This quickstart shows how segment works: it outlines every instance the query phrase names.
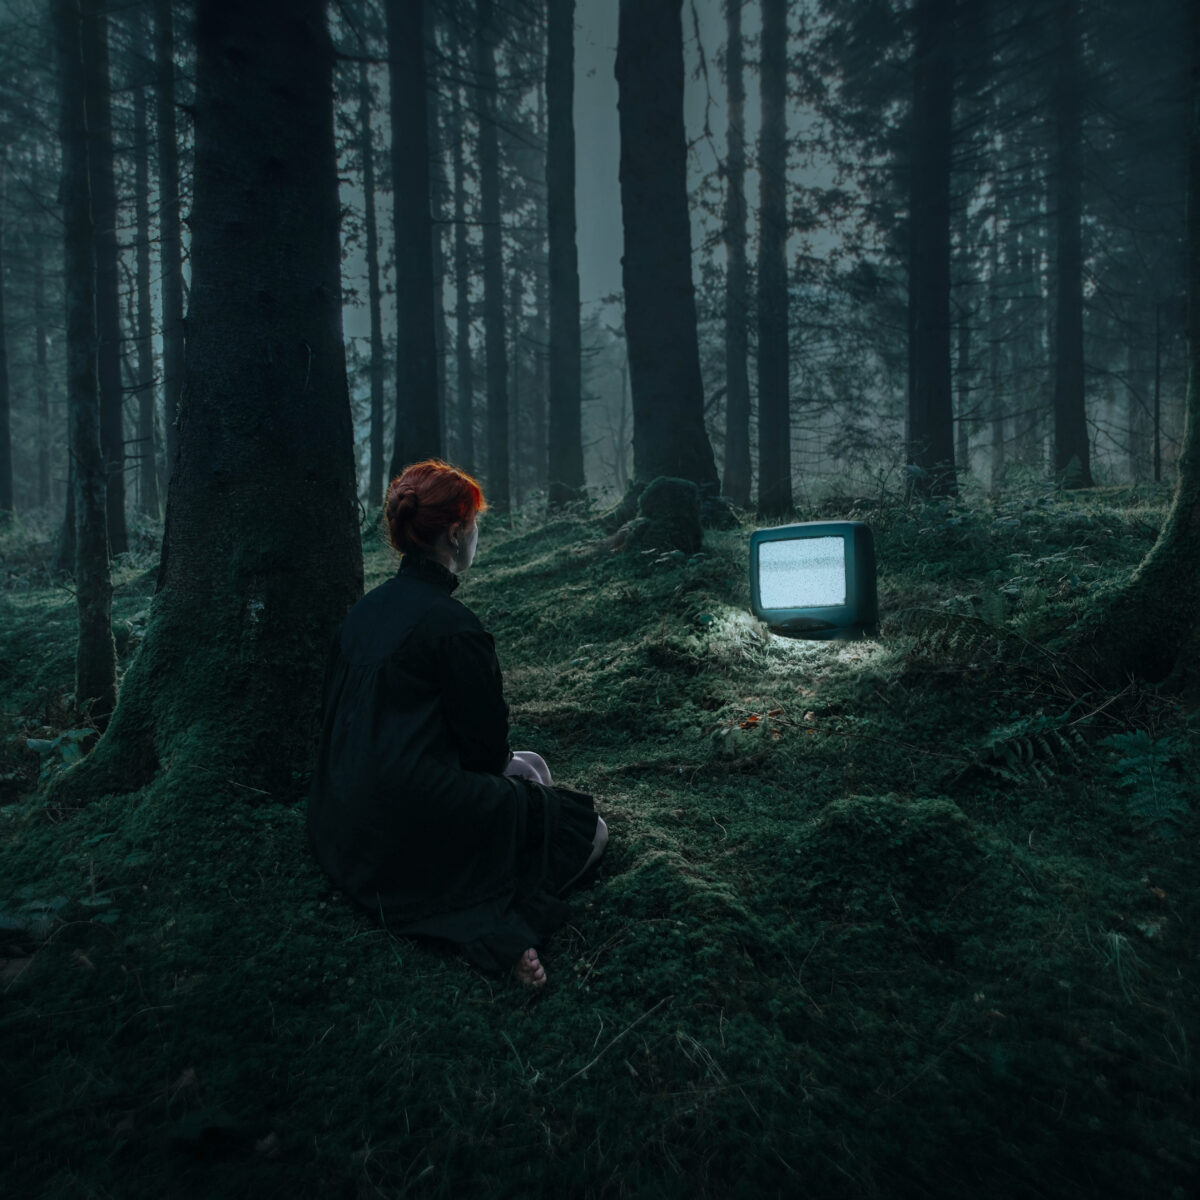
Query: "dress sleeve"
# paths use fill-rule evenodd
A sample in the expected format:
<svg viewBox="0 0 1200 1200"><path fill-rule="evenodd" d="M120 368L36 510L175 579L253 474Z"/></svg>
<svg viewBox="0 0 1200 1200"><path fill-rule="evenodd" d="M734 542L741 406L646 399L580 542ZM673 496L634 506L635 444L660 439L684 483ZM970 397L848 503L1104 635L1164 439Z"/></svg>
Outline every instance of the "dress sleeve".
<svg viewBox="0 0 1200 1200"><path fill-rule="evenodd" d="M464 770L501 774L512 757L508 742L508 706L504 699L502 676L491 635L482 630L449 633L440 640L440 684L443 710Z"/></svg>

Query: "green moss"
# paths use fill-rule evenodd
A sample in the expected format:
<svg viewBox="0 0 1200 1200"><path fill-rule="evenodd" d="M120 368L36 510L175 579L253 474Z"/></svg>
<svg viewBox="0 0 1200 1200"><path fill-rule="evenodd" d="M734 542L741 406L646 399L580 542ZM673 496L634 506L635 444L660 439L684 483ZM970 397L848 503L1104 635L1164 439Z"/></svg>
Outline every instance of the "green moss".
<svg viewBox="0 0 1200 1200"><path fill-rule="evenodd" d="M593 792L613 837L597 883L574 900L571 924L544 949L551 986L534 999L424 945L392 940L330 890L305 849L302 805L258 796L232 763L204 752L220 731L220 709L148 711L158 732L139 774L112 763L117 789L81 807L33 791L42 761L24 743L68 730L73 606L29 564L0 599L0 662L7 691L0 840L0 929L6 1093L15 1099L2 1134L10 1191L35 1196L490 1195L533 1196L1185 1196L1200 1162L1191 1115L1198 1002L1195 808L1171 807L1171 839L1134 811L1151 771L1184 788L1200 731L1169 693L1091 690L1036 638L1079 617L1094 592L1133 569L1162 515L1155 495L1108 493L874 511L885 636L842 646L772 639L747 613L746 530L705 531L705 556L690 563L608 552L597 524L574 516L546 526L485 520L478 561L457 593L494 631L511 702L514 744L543 751L561 782ZM150 651L133 670L153 669L152 579L129 568L114 596L124 655L144 637ZM237 643L195 646L194 671L220 672ZM367 586L395 570L388 553L367 549Z"/></svg>

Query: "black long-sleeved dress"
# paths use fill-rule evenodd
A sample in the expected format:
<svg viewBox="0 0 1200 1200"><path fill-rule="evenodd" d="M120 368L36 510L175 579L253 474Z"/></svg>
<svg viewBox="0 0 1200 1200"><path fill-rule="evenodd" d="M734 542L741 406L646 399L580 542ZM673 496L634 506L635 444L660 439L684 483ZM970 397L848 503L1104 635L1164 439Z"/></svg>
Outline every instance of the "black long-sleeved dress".
<svg viewBox="0 0 1200 1200"><path fill-rule="evenodd" d="M433 559L407 554L395 577L367 593L349 614L332 646L325 679L322 736L308 804L308 829L315 856L332 880L361 906L383 919L391 931L452 941L481 969L503 971L565 921L567 910L559 892L587 861L597 825L591 796L502 774L509 761L507 706L493 640L470 610L451 596L458 578Z"/></svg>

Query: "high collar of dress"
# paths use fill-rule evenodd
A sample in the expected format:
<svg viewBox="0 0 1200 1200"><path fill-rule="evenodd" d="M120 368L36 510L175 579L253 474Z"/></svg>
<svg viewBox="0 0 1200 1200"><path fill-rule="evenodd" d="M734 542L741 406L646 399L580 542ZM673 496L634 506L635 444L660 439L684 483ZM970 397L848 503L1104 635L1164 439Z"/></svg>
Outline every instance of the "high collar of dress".
<svg viewBox="0 0 1200 1200"><path fill-rule="evenodd" d="M398 572L401 576L420 579L452 593L459 585L459 577L440 562L424 554L411 551L403 555Z"/></svg>

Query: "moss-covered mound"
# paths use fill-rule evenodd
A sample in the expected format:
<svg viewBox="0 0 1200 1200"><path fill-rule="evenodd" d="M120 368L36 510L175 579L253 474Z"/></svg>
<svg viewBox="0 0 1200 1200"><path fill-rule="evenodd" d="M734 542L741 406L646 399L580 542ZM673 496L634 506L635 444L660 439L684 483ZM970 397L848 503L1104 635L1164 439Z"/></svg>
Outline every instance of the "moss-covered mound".
<svg viewBox="0 0 1200 1200"><path fill-rule="evenodd" d="M504 1196L1186 1197L1200 1169L1193 1053L1199 1035L1196 718L1167 691L1099 691L1045 644L1136 565L1162 517L1163 495L1127 492L965 499L953 505L845 504L799 515L864 516L876 529L883 636L843 645L775 639L747 614L747 528L707 531L702 555L613 553L591 521L485 520L479 558L459 593L493 631L505 671L515 746L540 750L561 782L593 792L612 832L609 852L567 927L543 952L551 983L536 998L425 945L392 939L328 888L303 842L303 769L290 792L265 797L220 760L176 773L168 762L139 788L76 807L61 785L49 804L38 789L91 744L71 723L72 597L45 569L50 546L8 532L0 622L5 738L0 750L0 1007L6 1192L29 1197ZM136 650L153 584L145 563L118 564L114 614L125 664ZM394 569L382 550L368 551L369 584Z"/></svg>

